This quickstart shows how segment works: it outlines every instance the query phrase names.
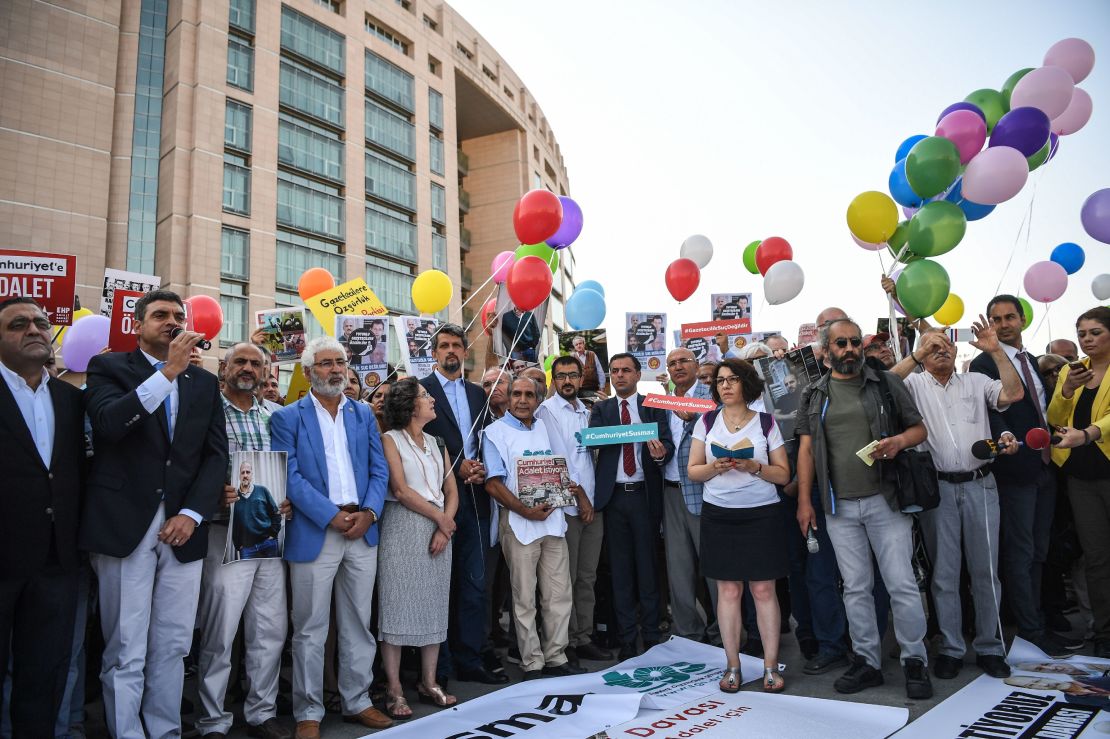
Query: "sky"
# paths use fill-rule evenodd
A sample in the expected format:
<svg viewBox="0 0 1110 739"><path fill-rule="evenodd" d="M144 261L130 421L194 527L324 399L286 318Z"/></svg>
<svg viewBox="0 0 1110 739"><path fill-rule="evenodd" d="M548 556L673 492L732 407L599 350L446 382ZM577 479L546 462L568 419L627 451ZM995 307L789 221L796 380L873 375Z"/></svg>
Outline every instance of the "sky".
<svg viewBox="0 0 1110 739"><path fill-rule="evenodd" d="M1087 259L1062 298L1049 306L1036 302L1026 346L1040 354L1049 338L1074 338L1075 317L1096 304L1090 288L1093 277L1110 270L1110 247L1086 236L1079 211L1088 194L1110 186L1110 2L1091 0L1051 3L1019 1L905 3L801 0L797 2L578 0L451 0L451 5L476 28L528 86L551 125L568 169L571 194L584 211L585 229L573 246L576 282L594 278L605 287L608 314L604 326L620 337L625 312L667 312L670 330L685 322L708 320L711 292L754 292L754 331L780 330L791 338L825 306L840 306L870 333L887 310L878 256L854 245L844 215L852 198L866 190L885 191L896 148L910 134L933 134L939 112L977 88L999 88L1012 71L1041 65L1045 51L1057 40L1078 35L1094 46L1097 63L1081 86L1093 97L1094 115L1082 131L1063 138L1057 157L1031 175L1023 191L982 220L971 223L959 247L938 258L968 308L960 327L967 327L996 291L1021 294L1026 267L1047 258L1055 245L1069 240L1083 246ZM788 239L807 278L802 294L787 304L770 307L763 298L762 278L748 274L740 260L746 243L774 235ZM663 274L687 236L699 233L711 239L715 250L696 294L680 305L667 293Z"/></svg>

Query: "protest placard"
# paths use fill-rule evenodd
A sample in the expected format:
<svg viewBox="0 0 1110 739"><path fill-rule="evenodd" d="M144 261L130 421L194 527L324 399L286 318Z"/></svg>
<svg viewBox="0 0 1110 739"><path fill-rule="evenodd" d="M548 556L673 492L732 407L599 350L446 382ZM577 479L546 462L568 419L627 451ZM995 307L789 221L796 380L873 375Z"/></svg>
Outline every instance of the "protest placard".
<svg viewBox="0 0 1110 739"><path fill-rule="evenodd" d="M133 291L143 294L159 288L161 284L161 277L157 276L109 268L105 268L101 295L100 314L110 318L113 304L113 294L116 289L121 289Z"/></svg>
<svg viewBox="0 0 1110 739"><path fill-rule="evenodd" d="M646 424L628 424L602 427L586 428L576 434L580 436L583 446L598 446L614 444L641 443L659 438L658 423L648 423Z"/></svg>
<svg viewBox="0 0 1110 739"><path fill-rule="evenodd" d="M409 374L420 379L431 374L435 365L433 354L435 335L438 329L438 321L431 318L405 315L394 317L396 331L399 338L399 345L405 358Z"/></svg>
<svg viewBox="0 0 1110 739"><path fill-rule="evenodd" d="M285 520L279 510L286 497L287 468L285 451L234 451L231 456L231 485L235 487L237 498L230 508L228 530L224 553L223 564L264 558L281 559L285 535Z"/></svg>
<svg viewBox="0 0 1110 739"><path fill-rule="evenodd" d="M638 359L644 371L652 375L664 366L666 353L666 313L626 313L626 351Z"/></svg>
<svg viewBox="0 0 1110 739"><path fill-rule="evenodd" d="M357 373L363 388L367 390L373 390L387 378L388 339L388 318L344 315L335 317L335 335L347 352L349 367Z"/></svg>
<svg viewBox="0 0 1110 739"><path fill-rule="evenodd" d="M76 281L76 256L62 254L4 249L0 249L0 300L18 297L32 298L43 308L51 324L58 326L70 326L73 318Z"/></svg>
<svg viewBox="0 0 1110 739"><path fill-rule="evenodd" d="M110 316L109 338L108 345L112 351L121 352L127 352L134 351L137 347L137 325L135 319L135 305L140 297L146 293L138 291L120 289L116 288L113 293L113 303Z"/></svg>
<svg viewBox="0 0 1110 739"><path fill-rule="evenodd" d="M348 315L384 316L389 312L362 278L356 278L314 296L305 302L307 306L328 335L334 336L336 315Z"/></svg>
<svg viewBox="0 0 1110 739"><path fill-rule="evenodd" d="M681 412L702 413L713 410L717 407L716 402L710 399L706 399L655 394L647 394L642 405L646 407Z"/></svg>
<svg viewBox="0 0 1110 739"><path fill-rule="evenodd" d="M269 352L272 363L277 364L298 362L305 347L305 314L303 308L281 308L257 311L255 315L255 325L264 332L263 347Z"/></svg>

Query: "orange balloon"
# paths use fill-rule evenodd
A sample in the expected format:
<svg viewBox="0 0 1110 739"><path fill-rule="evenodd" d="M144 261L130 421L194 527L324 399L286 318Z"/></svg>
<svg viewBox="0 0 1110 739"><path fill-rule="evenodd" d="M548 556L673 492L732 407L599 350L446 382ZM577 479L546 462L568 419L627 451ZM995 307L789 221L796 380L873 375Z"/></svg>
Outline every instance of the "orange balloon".
<svg viewBox="0 0 1110 739"><path fill-rule="evenodd" d="M305 271L300 278L298 284L298 292L303 301L307 301L312 297L335 287L335 280L329 271L321 267L314 267Z"/></svg>

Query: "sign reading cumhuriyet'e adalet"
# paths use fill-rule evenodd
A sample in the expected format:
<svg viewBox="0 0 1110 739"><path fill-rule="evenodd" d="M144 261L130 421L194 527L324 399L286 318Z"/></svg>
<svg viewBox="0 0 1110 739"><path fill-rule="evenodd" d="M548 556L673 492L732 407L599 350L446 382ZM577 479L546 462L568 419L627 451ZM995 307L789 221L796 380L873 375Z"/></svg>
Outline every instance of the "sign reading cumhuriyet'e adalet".
<svg viewBox="0 0 1110 739"><path fill-rule="evenodd" d="M681 412L701 413L714 410L717 406L716 402L710 399L673 396L657 394L647 394L642 405L646 407Z"/></svg>
<svg viewBox="0 0 1110 739"><path fill-rule="evenodd" d="M388 311L363 279L356 278L310 298L306 304L329 336L334 336L336 315L362 315L371 316L386 315Z"/></svg>
<svg viewBox="0 0 1110 739"><path fill-rule="evenodd" d="M646 424L632 424L603 427L587 428L578 433L584 446L598 446L616 444L639 443L659 439L658 423L648 423Z"/></svg>
<svg viewBox="0 0 1110 739"><path fill-rule="evenodd" d="M76 282L76 257L71 255L4 249L0 249L0 300L18 297L32 298L42 307L51 323L56 326L68 326L72 323Z"/></svg>

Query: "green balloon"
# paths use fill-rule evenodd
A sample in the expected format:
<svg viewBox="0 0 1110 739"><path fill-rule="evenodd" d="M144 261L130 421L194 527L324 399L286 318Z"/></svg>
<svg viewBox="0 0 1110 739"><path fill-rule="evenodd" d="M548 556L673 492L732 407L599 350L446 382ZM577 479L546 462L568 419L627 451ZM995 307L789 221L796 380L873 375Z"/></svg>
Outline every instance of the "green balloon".
<svg viewBox="0 0 1110 739"><path fill-rule="evenodd" d="M967 223L965 214L958 205L945 200L926 203L912 218L909 225L909 242L914 253L927 257L935 257L953 250L962 239L965 233Z"/></svg>
<svg viewBox="0 0 1110 739"><path fill-rule="evenodd" d="M742 260L745 267L751 274L759 274L759 270L756 261L756 251L762 240L754 240L745 247Z"/></svg>
<svg viewBox="0 0 1110 739"><path fill-rule="evenodd" d="M548 264L553 274L557 272L559 265L559 257L557 251L544 243L529 245L522 245L517 248L515 252L515 259L518 260L526 256L537 256Z"/></svg>
<svg viewBox="0 0 1110 739"><path fill-rule="evenodd" d="M1031 324L1033 317L1033 309L1029 301L1024 298L1020 297L1018 299L1021 305L1023 313L1023 330L1028 329Z"/></svg>
<svg viewBox="0 0 1110 739"><path fill-rule="evenodd" d="M913 191L921 198L929 198L939 194L949 187L959 174L960 156L955 144L947 138L932 136L920 141L912 147L906 159L905 167L907 179Z"/></svg>
<svg viewBox="0 0 1110 739"><path fill-rule="evenodd" d="M909 237L909 221L907 220L899 223L891 237L887 240L888 249L892 257L896 258L900 263L907 264L922 258L920 255L916 254L910 249L906 249L899 259L899 253L906 244Z"/></svg>
<svg viewBox="0 0 1110 739"><path fill-rule="evenodd" d="M1027 74L1033 70L1033 68L1025 68L1015 72L1007 78L1002 87L1001 91L1005 104L1007 112L1010 108L1011 95L1016 84Z"/></svg>
<svg viewBox="0 0 1110 739"><path fill-rule="evenodd" d="M1043 147L1027 159L1030 172L1038 168L1048 160L1051 148L1051 136L1050 138Z"/></svg>
<svg viewBox="0 0 1110 739"><path fill-rule="evenodd" d="M945 269L936 262L923 258L906 266L897 280L897 297L907 315L914 318L922 318L933 315L942 307L950 292L950 279Z"/></svg>
<svg viewBox="0 0 1110 739"><path fill-rule="evenodd" d="M965 101L977 105L986 117L987 130L989 134L1003 115L1008 112L1009 106L1007 98L999 91L988 88L984 88L973 92L966 97Z"/></svg>

